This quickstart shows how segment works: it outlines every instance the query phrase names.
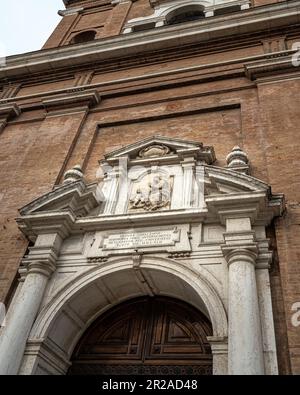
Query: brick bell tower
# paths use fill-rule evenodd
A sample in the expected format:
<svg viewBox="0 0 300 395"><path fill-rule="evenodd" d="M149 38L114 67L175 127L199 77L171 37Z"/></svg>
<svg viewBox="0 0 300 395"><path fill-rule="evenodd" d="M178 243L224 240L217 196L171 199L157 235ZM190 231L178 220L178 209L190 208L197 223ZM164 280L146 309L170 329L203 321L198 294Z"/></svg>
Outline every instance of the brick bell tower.
<svg viewBox="0 0 300 395"><path fill-rule="evenodd" d="M96 373L186 372L196 374L300 374L300 271L299 266L300 230L300 176L298 170L300 151L298 140L300 97L299 61L300 35L300 0L64 0L64 9L59 11L60 22L41 50L9 57L0 68L0 310L9 312L0 331L0 374L86 374L91 368ZM126 169L133 169L127 201L121 183ZM138 327L149 326L147 347L143 347ZM101 330L110 327L112 321L115 329L106 339ZM100 353L99 348L112 356L112 364ZM154 179L159 186L156 196L151 183ZM161 184L170 187L169 194L163 194ZM136 165L146 168L145 174L134 169ZM115 354L109 345L118 344ZM109 196L107 204L99 198ZM121 328L129 329L127 338Z"/></svg>
<svg viewBox="0 0 300 395"><path fill-rule="evenodd" d="M132 1L117 1L113 2L101 0L89 1L82 1L78 0L70 1L63 1L67 9L58 12L63 18L44 46L44 49L53 48L98 39L115 36L121 34L123 26L131 10Z"/></svg>

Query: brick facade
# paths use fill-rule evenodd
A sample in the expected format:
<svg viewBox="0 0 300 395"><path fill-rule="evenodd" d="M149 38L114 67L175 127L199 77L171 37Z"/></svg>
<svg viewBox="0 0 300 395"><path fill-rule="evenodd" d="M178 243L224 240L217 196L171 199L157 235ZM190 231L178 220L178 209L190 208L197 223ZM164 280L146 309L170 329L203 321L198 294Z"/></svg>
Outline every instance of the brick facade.
<svg viewBox="0 0 300 395"><path fill-rule="evenodd" d="M273 192L285 194L287 208L284 216L276 220L269 230L272 247L276 252L271 273L271 282L280 372L300 374L300 329L291 324L291 311L293 303L300 302L300 191L299 156L300 89L299 68L275 69L264 67L249 76L245 71L246 64L272 58L272 51L282 58L289 55L294 42L300 41L300 22L291 24L288 19L279 26L238 34L204 40L186 45L179 45L164 49L140 51L140 54L94 60L74 65L71 60L45 71L33 70L8 76L0 69L0 145L0 300L8 302L20 262L28 246L28 242L18 229L15 219L18 215L18 209L60 183L64 172L76 164L82 164L88 182L97 179L98 162L108 152L148 136L156 134L198 141L215 148L218 166L226 166L225 157L235 145L240 145L250 158L252 175L271 185ZM66 8L84 7L84 12L65 16L44 47L45 54L57 47L67 48L76 33L89 29L96 29L99 41L119 37L125 22L133 18L150 15L153 11L148 0L128 1L113 5L108 1L70 1ZM98 91L101 101L92 105L84 100L67 100L71 96L86 91ZM1 109L14 104L20 109L20 115L2 115ZM261 9L270 7L277 2L256 0L253 5ZM48 101L61 95L67 97L53 106ZM288 2L300 10L300 1ZM278 36L282 42L278 48Z"/></svg>

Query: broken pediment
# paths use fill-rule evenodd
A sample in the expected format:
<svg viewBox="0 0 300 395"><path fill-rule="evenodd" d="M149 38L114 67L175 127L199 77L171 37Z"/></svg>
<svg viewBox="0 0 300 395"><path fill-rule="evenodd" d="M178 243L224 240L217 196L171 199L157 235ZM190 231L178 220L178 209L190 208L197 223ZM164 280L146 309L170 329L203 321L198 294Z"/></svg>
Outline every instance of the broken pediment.
<svg viewBox="0 0 300 395"><path fill-rule="evenodd" d="M269 185L264 182L253 177L236 171L231 169L227 169L211 166L205 166L204 175L204 179L205 195L207 196L217 194L217 195L228 194L236 194L254 192L264 192L268 195L271 194L271 189Z"/></svg>
<svg viewBox="0 0 300 395"><path fill-rule="evenodd" d="M99 205L95 192L96 190L96 184L87 185L83 180L77 180L60 186L55 188L51 191L33 201L19 210L21 216L37 214L44 212L58 212L71 211L75 216L80 217L85 216L93 209Z"/></svg>

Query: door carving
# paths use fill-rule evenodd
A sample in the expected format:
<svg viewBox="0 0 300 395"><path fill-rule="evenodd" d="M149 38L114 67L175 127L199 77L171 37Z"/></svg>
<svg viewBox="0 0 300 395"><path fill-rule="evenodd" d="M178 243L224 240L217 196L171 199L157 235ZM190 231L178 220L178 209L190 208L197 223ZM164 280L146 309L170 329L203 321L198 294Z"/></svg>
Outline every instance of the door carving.
<svg viewBox="0 0 300 395"><path fill-rule="evenodd" d="M153 298L143 297L119 305L105 313L95 321L82 337L75 349L72 360L72 366L69 371L69 375L80 374L144 374L148 375L173 374L202 374L207 375L212 373L212 358L210 346L206 337L212 335L212 329L209 320L200 312L191 306L178 300L164 297L157 297Z"/></svg>

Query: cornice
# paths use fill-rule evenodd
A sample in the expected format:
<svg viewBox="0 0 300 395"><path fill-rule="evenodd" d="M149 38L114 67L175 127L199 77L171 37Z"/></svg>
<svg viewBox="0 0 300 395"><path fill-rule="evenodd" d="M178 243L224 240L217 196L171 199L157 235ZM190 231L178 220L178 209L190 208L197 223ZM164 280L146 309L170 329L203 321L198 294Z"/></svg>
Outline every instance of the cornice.
<svg viewBox="0 0 300 395"><path fill-rule="evenodd" d="M92 210L98 206L104 201L98 191L96 196L97 184L86 184L82 179L72 182L68 182L28 204L20 210L20 216L17 220L20 230L33 241L38 234L59 233L63 238L72 233L79 233L104 229L118 229L131 227L156 226L185 223L196 223L220 220L223 225L228 218L250 218L253 224L267 224L276 216L281 215L284 205L283 195L272 195L270 187L265 183L254 178L231 169L218 168L210 165L204 165L203 168L206 179L206 185L220 185L213 191L205 190L205 197L206 207L181 208L149 213L143 212L116 214L105 214L95 215ZM130 145L107 155L115 157L123 157L126 153L128 157L139 155L139 148L149 147L153 142L167 145L173 151L188 151L197 144L199 152L206 148L200 143L176 139L168 142L163 136L143 140L138 144ZM225 193L220 184L235 186L232 192ZM193 160L189 153L188 158ZM181 163L180 157L177 163Z"/></svg>
<svg viewBox="0 0 300 395"><path fill-rule="evenodd" d="M0 78L9 78L72 67L94 62L114 59L126 56L136 56L142 53L186 45L208 41L227 37L238 36L242 34L267 30L300 23L300 0L284 2L258 7L224 16L219 16L189 23L157 28L149 31L117 36L113 38L101 39L90 43L68 46L8 57L6 65L0 69Z"/></svg>
<svg viewBox="0 0 300 395"><path fill-rule="evenodd" d="M0 119L4 118L8 120L12 119L20 115L21 113L21 111L17 104L13 103L3 103L5 104L0 104Z"/></svg>
<svg viewBox="0 0 300 395"><path fill-rule="evenodd" d="M70 211L64 211L60 212L51 212L39 214L27 215L16 219L19 228L31 241L35 241L37 236L41 234L46 234L55 233L60 235L64 239L70 235L72 231L75 221L76 220L74 214Z"/></svg>
<svg viewBox="0 0 300 395"><path fill-rule="evenodd" d="M19 107L16 103L12 102L8 103L0 104L0 133L3 131L6 126L7 122L17 117L21 114L21 111Z"/></svg>
<svg viewBox="0 0 300 395"><path fill-rule="evenodd" d="M78 90L74 89L69 91L64 94L60 95L47 99L43 101L43 105L46 111L49 112L65 108L83 107L90 108L100 103L101 99L97 91L86 91Z"/></svg>
<svg viewBox="0 0 300 395"><path fill-rule="evenodd" d="M66 10L60 10L58 11L58 15L63 16L61 17L75 15L79 13L85 9L82 7L73 7L75 8L70 8Z"/></svg>
<svg viewBox="0 0 300 395"><path fill-rule="evenodd" d="M299 67L293 66L293 54L283 53L281 55L277 55L272 56L270 55L266 58L262 60L251 62L245 64L245 72L247 77L251 80L258 80L262 78L269 77L275 74L277 75L282 73L293 72L299 72Z"/></svg>

